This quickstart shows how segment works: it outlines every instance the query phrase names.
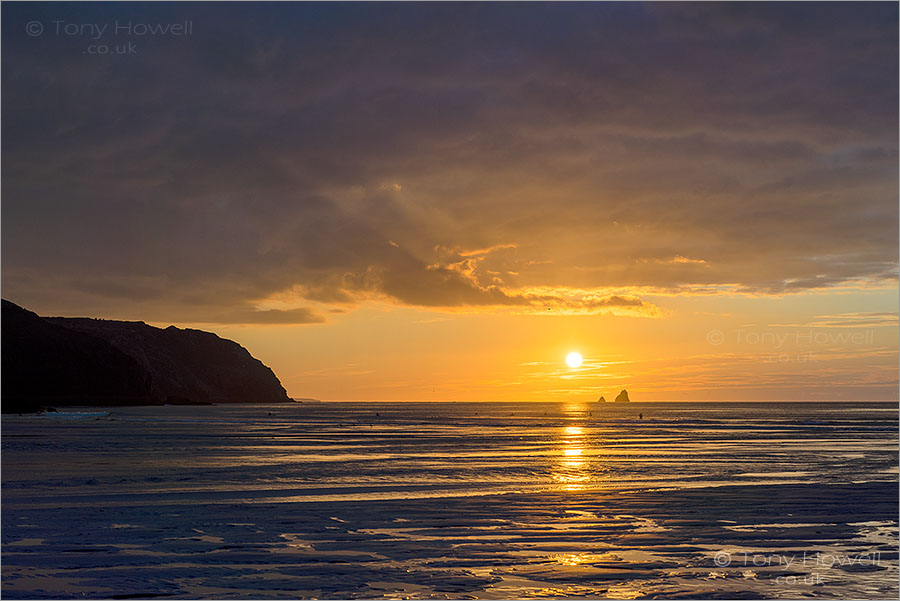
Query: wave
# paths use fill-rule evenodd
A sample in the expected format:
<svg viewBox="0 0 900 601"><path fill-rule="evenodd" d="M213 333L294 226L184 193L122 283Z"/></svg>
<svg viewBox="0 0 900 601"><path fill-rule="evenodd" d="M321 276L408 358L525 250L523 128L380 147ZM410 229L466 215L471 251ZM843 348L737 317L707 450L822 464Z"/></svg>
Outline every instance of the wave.
<svg viewBox="0 0 900 601"><path fill-rule="evenodd" d="M67 412L56 411L52 412L47 412L39 414L40 417L54 419L84 419L100 417L104 417L110 415L110 411L82 412Z"/></svg>

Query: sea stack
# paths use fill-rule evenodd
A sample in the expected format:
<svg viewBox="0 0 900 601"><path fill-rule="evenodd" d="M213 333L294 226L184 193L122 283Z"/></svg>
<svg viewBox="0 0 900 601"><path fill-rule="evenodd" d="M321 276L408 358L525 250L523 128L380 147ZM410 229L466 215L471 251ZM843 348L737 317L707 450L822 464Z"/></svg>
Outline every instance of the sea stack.
<svg viewBox="0 0 900 601"><path fill-rule="evenodd" d="M629 396L628 395L627 390L623 389L618 395L615 399L615 402L630 402Z"/></svg>
<svg viewBox="0 0 900 601"><path fill-rule="evenodd" d="M600 396L600 397L597 402L602 403L606 402L606 400L604 396Z"/></svg>

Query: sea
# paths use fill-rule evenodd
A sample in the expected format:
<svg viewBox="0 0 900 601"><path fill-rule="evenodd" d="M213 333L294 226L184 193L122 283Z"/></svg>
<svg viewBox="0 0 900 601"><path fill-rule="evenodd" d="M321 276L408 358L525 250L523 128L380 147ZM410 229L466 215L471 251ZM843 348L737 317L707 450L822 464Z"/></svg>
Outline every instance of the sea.
<svg viewBox="0 0 900 601"><path fill-rule="evenodd" d="M643 403L306 402L274 405L248 405L65 408L53 413L2 416L2 596L6 599L430 599L616 598L880 599L898 596L898 404L877 402Z"/></svg>

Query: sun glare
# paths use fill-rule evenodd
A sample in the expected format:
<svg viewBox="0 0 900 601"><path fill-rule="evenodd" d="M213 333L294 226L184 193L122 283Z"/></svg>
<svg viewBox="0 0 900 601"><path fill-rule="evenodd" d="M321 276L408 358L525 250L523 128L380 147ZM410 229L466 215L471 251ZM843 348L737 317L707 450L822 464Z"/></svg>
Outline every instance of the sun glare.
<svg viewBox="0 0 900 601"><path fill-rule="evenodd" d="M566 361L567 365L571 368L577 368L582 364L583 360L582 356L576 352L572 352L566 357Z"/></svg>

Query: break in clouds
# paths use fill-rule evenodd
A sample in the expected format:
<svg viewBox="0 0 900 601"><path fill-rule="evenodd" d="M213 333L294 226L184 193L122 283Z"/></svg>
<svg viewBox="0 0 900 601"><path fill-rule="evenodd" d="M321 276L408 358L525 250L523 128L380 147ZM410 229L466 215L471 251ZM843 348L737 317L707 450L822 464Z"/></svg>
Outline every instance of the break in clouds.
<svg viewBox="0 0 900 601"><path fill-rule="evenodd" d="M680 292L782 294L843 286L895 285L897 274L897 6L893 4L700 5L564 5L181 5L3 6L3 239L4 296L41 312L220 323L312 323L370 300L447 309L499 307L530 311L590 311L653 315L660 310L642 297ZM132 56L88 56L73 36L26 35L26 23L56 19L74 23L193 22L193 35L143 37Z"/></svg>

